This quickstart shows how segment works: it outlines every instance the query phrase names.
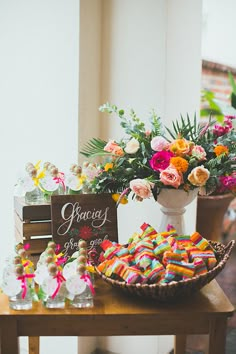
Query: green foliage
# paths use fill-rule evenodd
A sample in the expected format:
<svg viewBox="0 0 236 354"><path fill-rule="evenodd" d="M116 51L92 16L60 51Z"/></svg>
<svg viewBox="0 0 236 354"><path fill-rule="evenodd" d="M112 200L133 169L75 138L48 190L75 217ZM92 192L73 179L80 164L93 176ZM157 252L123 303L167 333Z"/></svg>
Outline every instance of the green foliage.
<svg viewBox="0 0 236 354"><path fill-rule="evenodd" d="M86 144L85 144L84 148L80 153L86 157L92 157L103 156L107 153L104 150L105 144L106 146L106 141L102 140L98 138L93 138ZM107 154L109 154L108 152Z"/></svg>

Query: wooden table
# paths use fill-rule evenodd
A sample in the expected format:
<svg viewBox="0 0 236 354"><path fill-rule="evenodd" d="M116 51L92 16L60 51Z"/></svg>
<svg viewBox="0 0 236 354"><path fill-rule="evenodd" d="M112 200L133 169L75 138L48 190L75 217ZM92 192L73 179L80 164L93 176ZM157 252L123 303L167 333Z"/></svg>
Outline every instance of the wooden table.
<svg viewBox="0 0 236 354"><path fill-rule="evenodd" d="M95 307L87 309L71 309L67 307L62 310L47 310L39 303L35 303L32 310L26 311L15 311L9 309L7 296L0 294L0 330L1 354L19 354L18 340L19 336L37 337L42 336L109 336L138 335L175 335L175 354L184 354L186 334L209 334L209 354L225 354L225 346L227 319L234 313L234 308L216 281L214 280L193 296L170 304L161 304L153 300L146 300L142 298L134 297L124 294L99 279L96 283ZM38 348L32 348L31 353L38 353Z"/></svg>

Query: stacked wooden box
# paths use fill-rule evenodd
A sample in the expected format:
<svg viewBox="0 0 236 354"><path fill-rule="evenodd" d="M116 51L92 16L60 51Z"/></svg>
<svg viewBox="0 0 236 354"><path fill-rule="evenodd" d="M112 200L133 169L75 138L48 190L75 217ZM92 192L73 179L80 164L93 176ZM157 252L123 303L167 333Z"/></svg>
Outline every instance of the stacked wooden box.
<svg viewBox="0 0 236 354"><path fill-rule="evenodd" d="M24 244L29 243L30 245L30 251L31 255L38 255L42 253L45 249L48 243L52 239L51 228L51 204L35 205L27 205L24 200L24 198L14 197L14 207L15 229L15 237L16 243L23 242Z"/></svg>

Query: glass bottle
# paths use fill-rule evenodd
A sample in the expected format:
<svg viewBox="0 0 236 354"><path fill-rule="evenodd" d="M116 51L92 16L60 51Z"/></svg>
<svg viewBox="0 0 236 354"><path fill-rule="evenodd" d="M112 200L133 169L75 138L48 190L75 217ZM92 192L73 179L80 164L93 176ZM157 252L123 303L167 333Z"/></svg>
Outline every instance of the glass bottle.
<svg viewBox="0 0 236 354"><path fill-rule="evenodd" d="M93 302L94 294L94 290L91 278L89 274L85 269L86 269L84 265L80 264L78 266L76 270L76 274L69 279L67 281L67 289L69 293L73 295L71 299L71 306L73 307L80 308L84 308L93 307L94 305L94 300Z"/></svg>
<svg viewBox="0 0 236 354"><path fill-rule="evenodd" d="M65 279L62 274L60 270L59 271L57 265L52 263L48 265L49 276L44 279L40 288L40 291L43 305L47 308L64 308L65 306L66 292Z"/></svg>
<svg viewBox="0 0 236 354"><path fill-rule="evenodd" d="M24 272L24 268L22 264L17 264L14 269L14 273L10 274L6 280L6 287L5 289L8 294L9 300L9 308L16 310L27 310L32 308L34 288L33 274L28 274Z"/></svg>
<svg viewBox="0 0 236 354"><path fill-rule="evenodd" d="M18 310L28 310L32 308L32 297L29 290L28 286L26 292L27 290L25 297L23 294L23 290L21 290L18 294L13 296L9 296L9 306L11 309Z"/></svg>
<svg viewBox="0 0 236 354"><path fill-rule="evenodd" d="M44 201L44 196L42 191L37 187L31 191L25 193L25 203L31 205L35 205L42 204Z"/></svg>
<svg viewBox="0 0 236 354"><path fill-rule="evenodd" d="M74 296L73 300L71 302L71 306L78 308L84 308L93 307L94 305L94 300L93 302L94 297L92 291L90 287L85 281L80 278L81 280L85 282L85 288L83 292ZM89 278L89 275L88 276Z"/></svg>

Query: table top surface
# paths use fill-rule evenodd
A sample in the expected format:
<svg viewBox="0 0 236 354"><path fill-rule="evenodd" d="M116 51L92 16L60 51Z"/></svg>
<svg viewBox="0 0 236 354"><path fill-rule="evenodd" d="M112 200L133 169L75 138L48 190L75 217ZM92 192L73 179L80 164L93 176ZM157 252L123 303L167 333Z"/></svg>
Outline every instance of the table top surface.
<svg viewBox="0 0 236 354"><path fill-rule="evenodd" d="M164 316L177 317L181 315L183 319L189 317L198 317L203 315L208 316L224 316L228 317L232 315L234 311L233 306L216 281L214 280L193 295L186 298L182 298L170 303L163 303L156 301L158 300L136 297L122 292L118 289L113 288L101 279L96 279L95 288L96 293L94 300L94 307L81 309L71 308L67 304L64 309L47 309L40 303L34 303L32 309L23 311L15 310L10 310L7 296L3 294L0 295L0 320L2 316L15 316L19 317L26 316L51 316L76 315L87 316L118 315L152 316L160 318Z"/></svg>

